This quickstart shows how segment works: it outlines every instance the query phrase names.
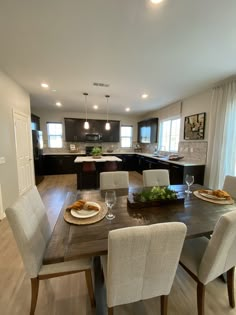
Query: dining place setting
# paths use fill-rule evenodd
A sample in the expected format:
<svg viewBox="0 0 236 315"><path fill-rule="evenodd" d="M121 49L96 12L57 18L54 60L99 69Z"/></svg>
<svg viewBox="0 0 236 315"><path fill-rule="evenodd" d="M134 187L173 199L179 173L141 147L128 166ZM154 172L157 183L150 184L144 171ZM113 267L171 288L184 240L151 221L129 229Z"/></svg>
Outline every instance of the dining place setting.
<svg viewBox="0 0 236 315"><path fill-rule="evenodd" d="M105 192L105 198L104 202L98 201L87 201L83 199L76 200L74 203L66 207L64 214L64 218L66 222L73 224L81 225L88 224L92 224L102 220L105 216L107 220L111 220L115 218L115 214L111 211L116 202L116 191L112 190Z"/></svg>

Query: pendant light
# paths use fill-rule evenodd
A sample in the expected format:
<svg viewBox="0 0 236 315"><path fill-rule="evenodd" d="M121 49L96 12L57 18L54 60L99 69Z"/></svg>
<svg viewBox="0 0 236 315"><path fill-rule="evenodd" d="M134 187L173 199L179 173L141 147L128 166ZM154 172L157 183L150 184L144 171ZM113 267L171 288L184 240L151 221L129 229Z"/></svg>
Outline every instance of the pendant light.
<svg viewBox="0 0 236 315"><path fill-rule="evenodd" d="M108 100L110 96L111 95L105 95L105 96L107 100L107 121L105 125L105 130L110 130L110 124L108 120L108 110L109 112Z"/></svg>
<svg viewBox="0 0 236 315"><path fill-rule="evenodd" d="M86 119L84 123L84 129L89 129L89 122L87 120L87 99L88 93L83 93L83 94L85 97L85 105Z"/></svg>

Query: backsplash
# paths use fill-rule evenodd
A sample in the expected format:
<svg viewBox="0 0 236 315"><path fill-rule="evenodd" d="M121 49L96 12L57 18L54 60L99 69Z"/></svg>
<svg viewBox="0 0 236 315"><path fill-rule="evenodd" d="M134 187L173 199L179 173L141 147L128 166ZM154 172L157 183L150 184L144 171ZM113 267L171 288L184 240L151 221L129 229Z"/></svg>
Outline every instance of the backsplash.
<svg viewBox="0 0 236 315"><path fill-rule="evenodd" d="M102 146L102 150L104 153L108 153L117 152L115 153L124 152L132 152L134 151L134 147L136 143L133 143L133 147L129 148L122 148L120 147L120 143L93 143L89 142L87 143L81 142L77 143L73 142L74 143L67 142L63 142L63 147L61 148L49 148L48 145L47 141L44 141L44 150L43 148L44 153L67 153L71 152L70 149L70 144L74 144L76 149L75 152L82 154L86 153L85 152L85 147L88 146Z"/></svg>
<svg viewBox="0 0 236 315"><path fill-rule="evenodd" d="M178 154L184 156L184 160L186 160L192 162L199 162L204 164L206 163L207 155L207 150L208 142L206 141L180 141L179 144ZM158 144L154 143L155 144L141 144L142 152L144 153L148 153L153 154ZM158 152L163 155L168 155L172 153L170 152L164 152L161 150Z"/></svg>
<svg viewBox="0 0 236 315"><path fill-rule="evenodd" d="M187 160L194 162L206 163L207 157L207 152L208 142L206 141L183 141L179 142L179 154L184 156L184 159Z"/></svg>
<svg viewBox="0 0 236 315"><path fill-rule="evenodd" d="M157 143L149 144L139 144L140 150L136 149L137 142L133 142L133 146L130 148L121 148L119 143L81 143L83 142L77 143L72 142L76 148L76 152L81 154L85 154L85 146L102 146L103 153L112 153L127 152L127 153L136 151L140 152L153 154L157 146ZM178 151L179 155L183 155L185 161L204 163L205 165L207 157L207 148L208 144L207 141L179 141L179 149ZM44 143L44 150L43 148L44 153L70 153L70 144L72 143L67 142L63 142L63 148L48 148L46 140ZM164 152L160 150L159 154L167 155L172 152Z"/></svg>

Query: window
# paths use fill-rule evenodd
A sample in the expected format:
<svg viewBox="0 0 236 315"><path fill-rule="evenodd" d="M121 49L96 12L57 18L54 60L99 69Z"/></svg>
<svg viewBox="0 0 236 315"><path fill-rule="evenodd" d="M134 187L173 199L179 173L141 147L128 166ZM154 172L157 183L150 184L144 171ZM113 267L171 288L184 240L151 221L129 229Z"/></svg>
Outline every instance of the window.
<svg viewBox="0 0 236 315"><path fill-rule="evenodd" d="M160 127L159 146L159 150L163 151L176 152L178 151L178 147L180 131L180 118L176 118L174 119L164 120L160 122Z"/></svg>
<svg viewBox="0 0 236 315"><path fill-rule="evenodd" d="M132 126L121 126L121 147L124 148L130 148L132 146L132 142L133 128Z"/></svg>
<svg viewBox="0 0 236 315"><path fill-rule="evenodd" d="M48 147L53 148L62 148L62 123L54 123L48 122L47 124L48 142Z"/></svg>

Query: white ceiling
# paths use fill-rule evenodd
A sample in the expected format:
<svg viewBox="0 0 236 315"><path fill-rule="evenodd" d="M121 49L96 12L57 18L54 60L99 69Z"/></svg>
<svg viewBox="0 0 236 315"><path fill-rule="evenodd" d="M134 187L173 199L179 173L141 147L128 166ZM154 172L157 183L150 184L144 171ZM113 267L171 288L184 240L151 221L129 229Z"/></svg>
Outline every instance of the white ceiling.
<svg viewBox="0 0 236 315"><path fill-rule="evenodd" d="M199 92L236 73L236 0L164 0L161 4L154 6L147 0L6 0L0 0L0 68L14 79L31 94L32 105L55 110L55 101L61 101L64 106L57 110L70 111L84 111L84 101L83 92L88 92L88 112L92 111L92 104L98 104L100 113L104 113L106 109L105 94L110 94L110 112L123 115L126 106L131 108L130 114L140 115ZM50 88L47 92L39 86L42 81L49 82ZM110 87L94 87L93 82L110 84ZM140 98L143 92L149 94L149 98L144 100ZM50 90L56 89L57 93Z"/></svg>

